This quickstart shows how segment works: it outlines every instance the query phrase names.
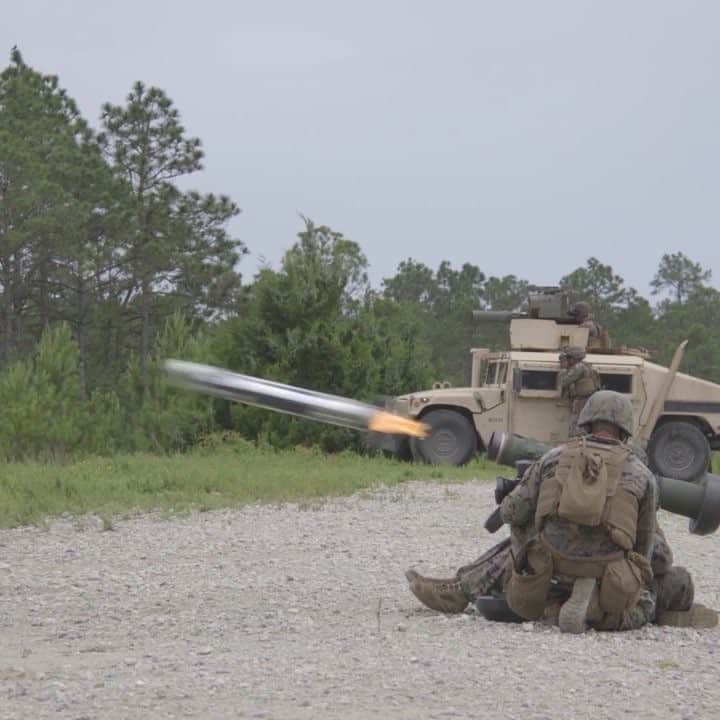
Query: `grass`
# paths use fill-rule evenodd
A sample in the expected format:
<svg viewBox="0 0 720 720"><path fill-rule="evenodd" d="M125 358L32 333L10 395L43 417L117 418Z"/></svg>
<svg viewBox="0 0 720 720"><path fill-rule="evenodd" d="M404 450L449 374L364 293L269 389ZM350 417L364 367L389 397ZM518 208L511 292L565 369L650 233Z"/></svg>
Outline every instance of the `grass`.
<svg viewBox="0 0 720 720"><path fill-rule="evenodd" d="M656 666L661 670L670 670L681 669L680 664L674 660L668 659L661 659L656 662Z"/></svg>
<svg viewBox="0 0 720 720"><path fill-rule="evenodd" d="M456 481L492 478L501 467L481 458L461 468L411 464L378 457L365 457L350 452L328 456L312 450L276 451L260 448L241 440L212 442L189 453L165 456L147 454L121 455L110 458L93 457L65 465L33 463L11 463L0 466L0 528L43 523L47 517L92 513L100 517L103 530L112 531L114 517L135 512L155 510L171 513L222 508L256 502L277 503L297 501L310 508L326 497L348 495L360 490L395 485L411 480Z"/></svg>
<svg viewBox="0 0 720 720"><path fill-rule="evenodd" d="M711 472L715 474L720 474L720 452L713 452L711 458Z"/></svg>

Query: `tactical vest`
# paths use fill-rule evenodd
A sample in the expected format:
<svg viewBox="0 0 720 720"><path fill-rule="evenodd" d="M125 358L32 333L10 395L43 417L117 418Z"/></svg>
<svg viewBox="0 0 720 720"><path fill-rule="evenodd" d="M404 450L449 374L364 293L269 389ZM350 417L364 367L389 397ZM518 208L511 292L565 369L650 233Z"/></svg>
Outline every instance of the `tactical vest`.
<svg viewBox="0 0 720 720"><path fill-rule="evenodd" d="M570 392L570 397L587 397L591 395L595 392L600 389L601 385L599 376L595 370L591 368L588 368L588 372L578 380L573 383Z"/></svg>
<svg viewBox="0 0 720 720"><path fill-rule="evenodd" d="M622 487L620 480L623 467L631 451L626 446L602 444L582 437L568 443L559 458L554 473L544 479L540 487L535 516L536 529L541 533L548 517L554 515L578 525L595 526L602 525L607 531L612 541L625 551L632 549L636 539L638 508L638 499Z"/></svg>
<svg viewBox="0 0 720 720"><path fill-rule="evenodd" d="M641 587L651 581L652 575L647 559L632 550L636 541L639 502L636 496L626 490L620 483L623 467L632 450L622 445L606 445L583 437L569 442L560 456L553 473L543 479L540 488L534 521L539 536L526 547L522 557L515 558L506 580L506 597L511 608L524 618L534 620L542 616L552 576L593 577L600 581L600 606L606 613L619 613L635 605ZM603 527L618 550L612 553L587 556L573 556L562 552L546 539L543 528L551 517L557 517L577 526Z"/></svg>

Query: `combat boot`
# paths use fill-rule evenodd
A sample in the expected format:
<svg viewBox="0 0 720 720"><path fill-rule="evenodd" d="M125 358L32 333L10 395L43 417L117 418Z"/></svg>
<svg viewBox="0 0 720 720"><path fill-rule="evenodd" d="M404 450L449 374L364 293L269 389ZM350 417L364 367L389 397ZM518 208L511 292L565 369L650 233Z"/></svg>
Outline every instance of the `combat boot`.
<svg viewBox="0 0 720 720"><path fill-rule="evenodd" d="M561 632L577 634L586 632L589 615L594 615L595 608L599 607L597 583L595 578L577 578L574 582L571 595L560 608L558 616L558 624Z"/></svg>
<svg viewBox="0 0 720 720"><path fill-rule="evenodd" d="M444 613L453 614L462 613L470 601L457 578L439 579L425 577L412 570L408 570L405 574L409 584L409 588L419 601L429 608Z"/></svg>
<svg viewBox="0 0 720 720"><path fill-rule="evenodd" d="M712 628L718 626L718 612L701 604L694 603L689 610L682 611L674 610L668 610L659 612L656 619L656 624L661 625L675 627L706 628Z"/></svg>

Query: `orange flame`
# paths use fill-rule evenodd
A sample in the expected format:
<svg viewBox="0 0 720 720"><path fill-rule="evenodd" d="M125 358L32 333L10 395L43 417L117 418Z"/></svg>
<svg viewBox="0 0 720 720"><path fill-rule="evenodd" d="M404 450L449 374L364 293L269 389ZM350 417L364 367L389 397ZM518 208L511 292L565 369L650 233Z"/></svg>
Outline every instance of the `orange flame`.
<svg viewBox="0 0 720 720"><path fill-rule="evenodd" d="M423 438L428 436L430 429L426 424L414 419L405 417L384 411L378 411L371 419L368 425L370 430L379 432L410 435L411 436Z"/></svg>

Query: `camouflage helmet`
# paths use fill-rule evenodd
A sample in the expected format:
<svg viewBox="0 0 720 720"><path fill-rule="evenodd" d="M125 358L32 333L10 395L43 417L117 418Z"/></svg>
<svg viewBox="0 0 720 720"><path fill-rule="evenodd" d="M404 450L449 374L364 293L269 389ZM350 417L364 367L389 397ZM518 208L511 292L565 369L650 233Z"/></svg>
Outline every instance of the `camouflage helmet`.
<svg viewBox="0 0 720 720"><path fill-rule="evenodd" d="M591 309L588 303L583 301L575 303L572 313L575 316L586 316L590 315Z"/></svg>
<svg viewBox="0 0 720 720"><path fill-rule="evenodd" d="M632 405L628 397L620 393L608 390L600 390L591 395L579 415L577 424L589 432L592 422L602 421L610 423L618 427L629 436L633 434L633 414Z"/></svg>
<svg viewBox="0 0 720 720"><path fill-rule="evenodd" d="M585 349L579 346L571 346L563 348L560 352L560 358L565 357L576 361L580 361L584 359L586 355Z"/></svg>

